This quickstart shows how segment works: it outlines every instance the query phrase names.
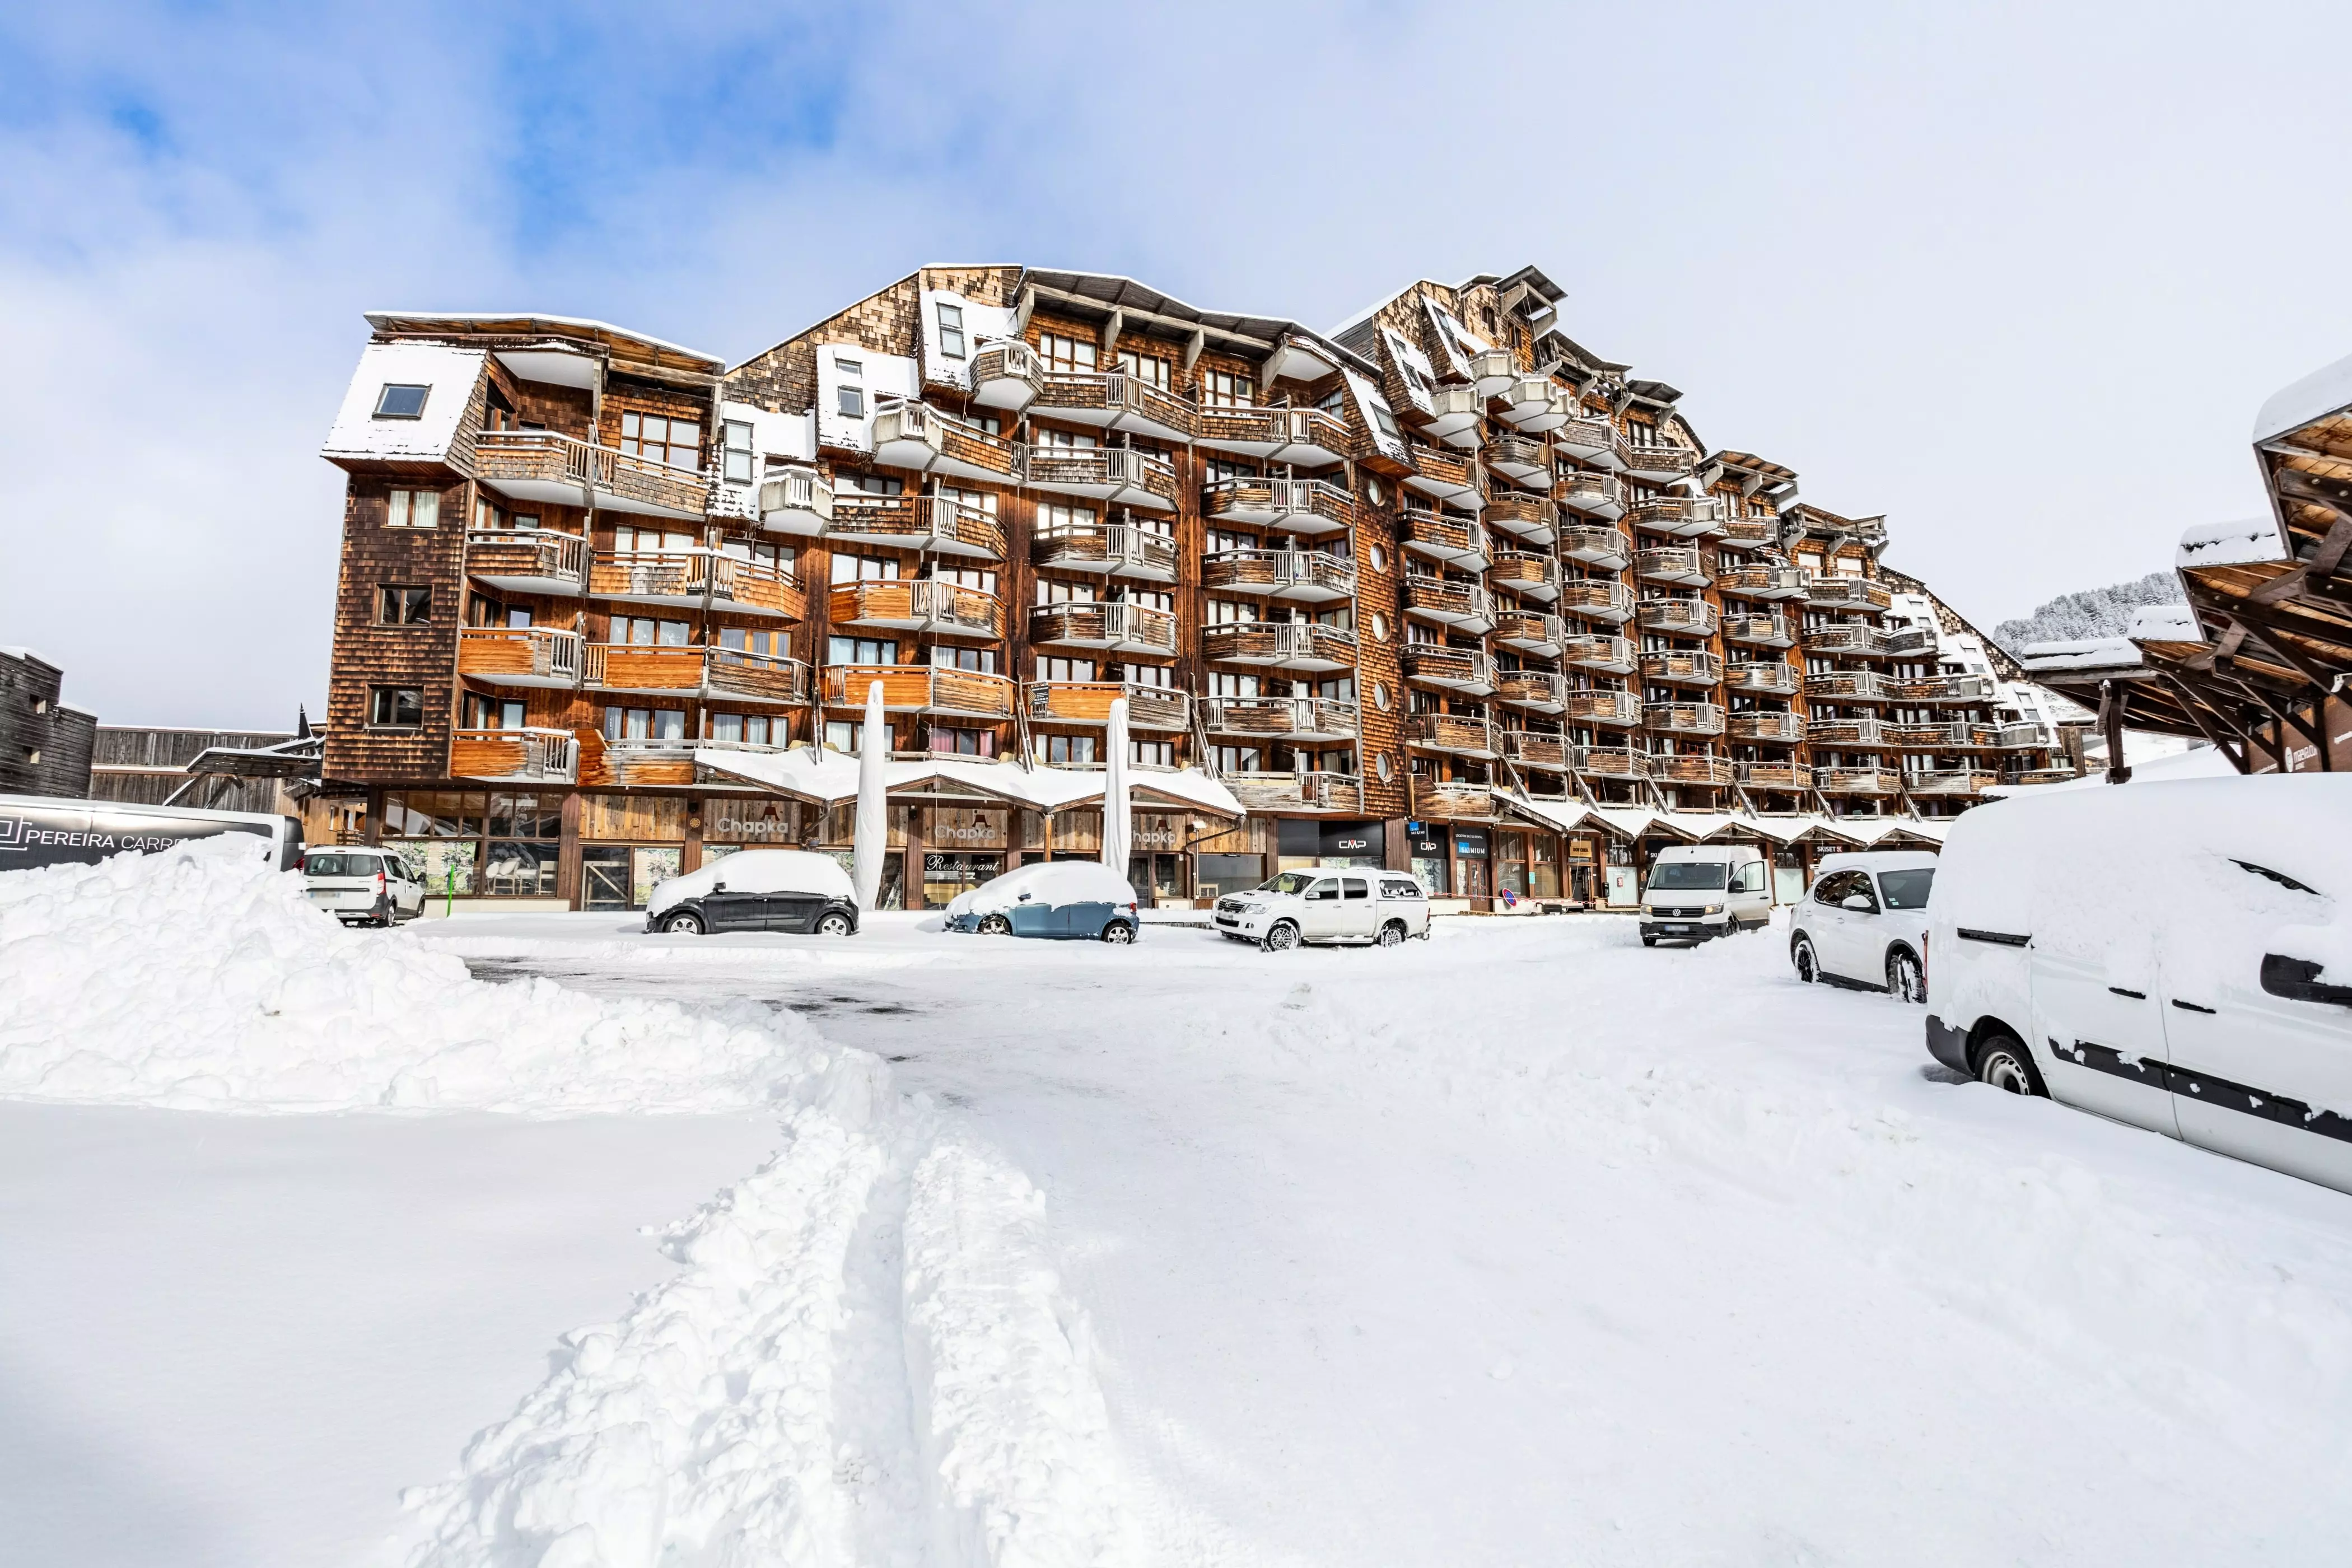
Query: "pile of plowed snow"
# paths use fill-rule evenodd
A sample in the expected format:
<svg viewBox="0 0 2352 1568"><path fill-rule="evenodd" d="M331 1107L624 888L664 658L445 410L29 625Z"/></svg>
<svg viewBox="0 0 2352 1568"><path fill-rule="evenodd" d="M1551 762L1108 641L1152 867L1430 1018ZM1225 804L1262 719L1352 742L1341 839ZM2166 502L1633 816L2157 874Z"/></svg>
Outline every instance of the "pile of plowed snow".
<svg viewBox="0 0 2352 1568"><path fill-rule="evenodd" d="M661 1003L587 997L544 981L496 984L474 982L457 958L430 952L403 937L354 933L307 903L299 876L277 872L215 838L152 856L121 855L100 865L55 867L0 875L0 1096L28 1099L258 1110L456 1106L508 1111L711 1110L789 1100L831 1060L821 1037L793 1014L721 1020Z"/></svg>

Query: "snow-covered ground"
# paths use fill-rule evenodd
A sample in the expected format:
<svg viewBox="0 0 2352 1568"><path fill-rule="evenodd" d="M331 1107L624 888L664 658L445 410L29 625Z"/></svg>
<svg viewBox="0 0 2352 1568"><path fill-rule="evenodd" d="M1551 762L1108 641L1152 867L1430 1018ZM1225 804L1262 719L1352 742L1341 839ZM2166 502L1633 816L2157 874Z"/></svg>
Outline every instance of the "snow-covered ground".
<svg viewBox="0 0 2352 1568"><path fill-rule="evenodd" d="M456 1356L401 1364L467 1418L450 1428L441 1465L405 1474L407 1550L427 1563L1426 1563L2336 1562L2352 1512L2352 1199L2058 1108L1951 1082L1926 1061L1916 1007L1794 983L1778 933L1689 951L1641 949L1627 921L1451 921L1405 950L1258 954L1197 930L1153 928L1134 949L947 936L917 917L877 917L857 939L646 937L612 916L435 921L393 936L326 933L340 965L390 963L524 1032L509 1082L439 1007L351 1059L236 1076L147 1060L135 1039L174 1026L150 1016L82 1037L112 1068L34 1038L91 1005L61 993L0 1024L0 1095L279 1107L392 1103L570 1115L554 1083L600 1111L775 1109L781 1152L667 1234L650 1290L544 1326L544 1381L527 1394ZM202 1472L144 1479L203 1500L252 1541L269 1541L270 1489ZM299 1053L259 989L208 1048ZM354 1432L293 1419L246 1434L257 1455L358 1446ZM584 1036L625 1029L635 1047L576 1057L511 1008L518 993ZM0 1165L0 1260L17 1257L28 1177ZM9 984L24 905L0 879L0 987ZM205 1188L212 1202L266 1210L279 1195L268 1178ZM268 1336L215 1323L220 1356L267 1359ZM478 1121L443 1109L378 1115L399 1127ZM220 958L180 993L245 984ZM136 1262L65 1288L125 1289ZM447 956L502 983L485 1003ZM48 1103L10 1116L121 1115ZM22 1318L0 1288L0 1337ZM113 1179L68 1161L64 1182Z"/></svg>

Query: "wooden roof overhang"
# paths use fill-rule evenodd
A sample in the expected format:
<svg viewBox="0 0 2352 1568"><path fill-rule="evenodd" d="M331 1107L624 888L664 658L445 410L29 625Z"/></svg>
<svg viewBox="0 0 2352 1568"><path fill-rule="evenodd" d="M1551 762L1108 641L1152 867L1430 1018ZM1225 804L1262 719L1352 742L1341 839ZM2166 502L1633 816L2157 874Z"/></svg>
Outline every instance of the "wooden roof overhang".
<svg viewBox="0 0 2352 1568"><path fill-rule="evenodd" d="M725 369L722 359L596 321L531 313L367 311L363 318L384 338L422 337L478 343L487 348L521 351L555 342L573 346L604 358L611 371L699 388L713 384Z"/></svg>
<svg viewBox="0 0 2352 1568"><path fill-rule="evenodd" d="M1049 305L1057 311L1107 325L1114 334L1130 325L1188 342L1187 368L1206 347L1231 353L1283 373L1283 362L1298 357L1320 361L1377 379L1380 368L1363 355L1326 335L1293 321L1203 310L1130 279L1119 276L1025 268L1017 289L1024 302L1018 314L1025 321L1030 301Z"/></svg>

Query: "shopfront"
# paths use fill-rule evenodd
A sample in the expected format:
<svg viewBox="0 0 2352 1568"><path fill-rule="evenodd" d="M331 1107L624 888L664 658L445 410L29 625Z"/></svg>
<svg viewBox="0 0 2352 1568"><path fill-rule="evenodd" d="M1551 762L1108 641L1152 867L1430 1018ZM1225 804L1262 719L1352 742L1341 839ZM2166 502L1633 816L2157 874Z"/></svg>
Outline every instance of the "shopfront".
<svg viewBox="0 0 2352 1568"><path fill-rule="evenodd" d="M643 909L657 883L679 873L688 836L688 801L682 795L581 795L578 835L581 849L580 909L619 910Z"/></svg>
<svg viewBox="0 0 2352 1568"><path fill-rule="evenodd" d="M1379 868L1384 862L1384 825L1377 821L1336 822L1315 818L1286 818L1277 820L1276 828L1279 869L1337 868Z"/></svg>

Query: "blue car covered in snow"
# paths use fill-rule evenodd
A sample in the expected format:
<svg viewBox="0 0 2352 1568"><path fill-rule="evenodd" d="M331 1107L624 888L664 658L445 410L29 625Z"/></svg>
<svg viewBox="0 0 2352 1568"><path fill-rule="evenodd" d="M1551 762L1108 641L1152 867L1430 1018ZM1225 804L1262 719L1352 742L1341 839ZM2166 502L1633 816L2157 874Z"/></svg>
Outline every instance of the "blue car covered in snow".
<svg viewBox="0 0 2352 1568"><path fill-rule="evenodd" d="M1063 861L1025 866L957 896L945 911L945 930L970 934L1008 935L1058 940L1097 940L1117 944L1132 943L1139 934L1139 900L1128 882L1108 868L1094 861Z"/></svg>

